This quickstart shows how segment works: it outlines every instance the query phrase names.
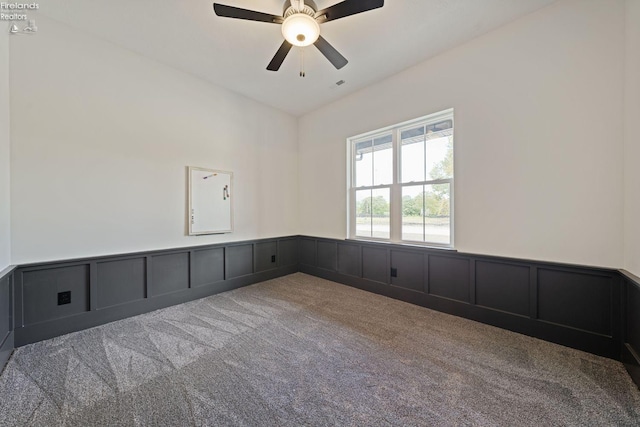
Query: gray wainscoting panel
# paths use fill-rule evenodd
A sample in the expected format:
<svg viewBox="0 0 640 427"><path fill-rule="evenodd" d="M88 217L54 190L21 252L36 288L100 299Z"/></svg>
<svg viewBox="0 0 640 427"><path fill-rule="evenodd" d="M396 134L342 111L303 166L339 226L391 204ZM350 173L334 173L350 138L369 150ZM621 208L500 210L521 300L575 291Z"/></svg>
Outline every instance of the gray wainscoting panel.
<svg viewBox="0 0 640 427"><path fill-rule="evenodd" d="M347 275L343 270L335 271L301 263L298 268L303 272L415 304L500 327L599 355L620 360L622 338L621 309L624 296L620 289L620 272L608 269L566 265L510 258L458 253L444 249L412 247L386 243L365 242L300 236L311 253L315 244L328 249L330 243L361 246L362 255L362 277ZM392 286L385 286L389 276Z"/></svg>
<svg viewBox="0 0 640 427"><path fill-rule="evenodd" d="M14 332L10 332L4 340L4 341L0 343L0 373L3 370L10 357L13 352L14 348Z"/></svg>
<svg viewBox="0 0 640 427"><path fill-rule="evenodd" d="M585 274L569 271L538 268L538 317L543 320L605 335L612 335L612 315L611 311L612 299L612 277L600 276L592 274Z"/></svg>
<svg viewBox="0 0 640 427"><path fill-rule="evenodd" d="M277 242L273 241L271 242L263 242L255 244L255 272L260 272L274 269L278 267L278 259Z"/></svg>
<svg viewBox="0 0 640 427"><path fill-rule="evenodd" d="M320 268L332 271L337 271L337 243L335 242L317 241L317 266Z"/></svg>
<svg viewBox="0 0 640 427"><path fill-rule="evenodd" d="M189 288L189 252L176 253L161 255L154 255L152 258L152 285L150 291L150 296L156 296L179 291Z"/></svg>
<svg viewBox="0 0 640 427"><path fill-rule="evenodd" d="M233 278L253 274L253 244L247 244L245 245L240 245L228 246L226 249L226 275L225 279Z"/></svg>
<svg viewBox="0 0 640 427"><path fill-rule="evenodd" d="M297 255L298 237L288 236L281 239L276 238L193 247L33 264L18 268L13 275L17 292L11 295L12 306L21 322L14 327L6 348L12 350L14 345L20 346L161 308L278 277L298 271ZM276 257L276 268L254 273L254 245L258 252L271 253L282 246L288 252L286 266L280 266ZM72 303L57 307L57 292L70 290ZM0 356L8 354L2 346Z"/></svg>
<svg viewBox="0 0 640 427"><path fill-rule="evenodd" d="M362 264L363 278L369 280L381 283L388 284L390 283L390 269L387 249L364 246L362 248Z"/></svg>
<svg viewBox="0 0 640 427"><path fill-rule="evenodd" d="M101 262L97 263L97 306L99 309L142 299L146 297L146 258L138 258Z"/></svg>
<svg viewBox="0 0 640 427"><path fill-rule="evenodd" d="M625 330L626 328L626 343L630 345L637 354L640 355L640 285L636 284L629 280L626 280L626 286L627 296Z"/></svg>
<svg viewBox="0 0 640 427"><path fill-rule="evenodd" d="M487 307L525 316L529 316L529 296L530 268L527 266L522 266L502 263L483 261L477 261L475 269L476 279L476 304Z"/></svg>
<svg viewBox="0 0 640 427"><path fill-rule="evenodd" d="M424 280L424 255L420 252L413 252L397 250L391 250L391 270L394 270L396 277L391 273L391 285L399 287L423 292L425 291Z"/></svg>
<svg viewBox="0 0 640 427"><path fill-rule="evenodd" d="M0 278L0 346L8 336L12 330L12 326L10 321L11 313L11 295L10 282L11 276L8 275ZM0 372L3 366L0 363Z"/></svg>
<svg viewBox="0 0 640 427"><path fill-rule="evenodd" d="M469 260L465 259L441 256L430 255L428 268L429 276L429 290L430 294L465 302L470 302L470 271Z"/></svg>
<svg viewBox="0 0 640 427"><path fill-rule="evenodd" d="M194 251L192 257L192 286L195 287L203 286L224 280L224 248L212 248L214 249L198 250Z"/></svg>
<svg viewBox="0 0 640 427"><path fill-rule="evenodd" d="M0 373L8 361L14 349L13 300L13 270L9 268L0 272Z"/></svg>
<svg viewBox="0 0 640 427"><path fill-rule="evenodd" d="M627 272L623 272L623 277L625 289L623 303L625 306L625 311L623 330L622 360L628 372L636 384L640 387L640 279L636 277Z"/></svg>
<svg viewBox="0 0 640 427"><path fill-rule="evenodd" d="M281 267L294 265L298 265L299 253L299 240L296 238L292 239L283 239L278 241L278 266Z"/></svg>
<svg viewBox="0 0 640 427"><path fill-rule="evenodd" d="M347 244L338 244L338 273L356 277L362 277L362 272L361 263L362 259L361 252L361 248L359 245Z"/></svg>
<svg viewBox="0 0 640 427"><path fill-rule="evenodd" d="M89 266L85 264L42 270L26 271L22 273L23 316L22 324L28 325L73 315L89 311ZM58 305L58 292L71 291L71 303L63 305Z"/></svg>
<svg viewBox="0 0 640 427"><path fill-rule="evenodd" d="M300 263L306 265L312 266L316 266L316 240L301 238L300 241Z"/></svg>

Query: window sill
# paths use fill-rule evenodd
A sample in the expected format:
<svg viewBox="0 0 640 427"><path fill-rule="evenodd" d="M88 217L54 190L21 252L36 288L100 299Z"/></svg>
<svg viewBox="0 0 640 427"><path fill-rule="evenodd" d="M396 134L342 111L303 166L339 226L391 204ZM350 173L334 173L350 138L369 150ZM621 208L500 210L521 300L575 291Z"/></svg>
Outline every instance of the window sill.
<svg viewBox="0 0 640 427"><path fill-rule="evenodd" d="M344 240L347 242L368 243L372 243L379 244L401 248L408 248L423 249L439 251L452 252L458 252L458 250L452 247L442 246L438 246L426 244L413 243L405 242L393 242L385 240L381 240L360 238L348 238Z"/></svg>

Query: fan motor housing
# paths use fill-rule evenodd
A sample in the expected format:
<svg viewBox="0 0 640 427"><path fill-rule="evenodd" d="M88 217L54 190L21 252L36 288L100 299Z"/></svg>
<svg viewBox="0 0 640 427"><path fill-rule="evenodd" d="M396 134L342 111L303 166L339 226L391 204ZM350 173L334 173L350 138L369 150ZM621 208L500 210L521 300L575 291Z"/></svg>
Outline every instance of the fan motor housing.
<svg viewBox="0 0 640 427"><path fill-rule="evenodd" d="M314 1L310 0L304 0L305 9L307 9L307 7L312 9L314 13L318 11L317 5L316 5ZM291 0L286 0L283 7L283 16L286 17L287 15L287 11L291 8L293 7L292 4Z"/></svg>

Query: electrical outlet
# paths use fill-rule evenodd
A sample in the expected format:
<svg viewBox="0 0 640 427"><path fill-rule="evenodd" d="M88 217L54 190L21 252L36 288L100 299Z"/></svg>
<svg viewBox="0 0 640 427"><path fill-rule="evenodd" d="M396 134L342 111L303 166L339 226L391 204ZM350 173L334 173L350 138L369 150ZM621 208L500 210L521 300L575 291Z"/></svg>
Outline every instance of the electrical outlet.
<svg viewBox="0 0 640 427"><path fill-rule="evenodd" d="M71 291L66 291L62 292L58 292L58 305L63 305L72 303L71 302Z"/></svg>
<svg viewBox="0 0 640 427"><path fill-rule="evenodd" d="M271 262L274 263L276 262L276 257L277 256L273 255L271 257Z"/></svg>
<svg viewBox="0 0 640 427"><path fill-rule="evenodd" d="M397 274L397 268L391 268L391 277L398 277Z"/></svg>

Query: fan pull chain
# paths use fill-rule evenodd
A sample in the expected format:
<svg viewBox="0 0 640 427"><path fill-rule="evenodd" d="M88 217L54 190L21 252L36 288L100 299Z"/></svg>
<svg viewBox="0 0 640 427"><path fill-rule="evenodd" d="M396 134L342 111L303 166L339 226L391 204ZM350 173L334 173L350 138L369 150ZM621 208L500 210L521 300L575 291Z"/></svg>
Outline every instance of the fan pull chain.
<svg viewBox="0 0 640 427"><path fill-rule="evenodd" d="M300 47L302 48L299 48L300 56L300 77L306 77L306 74L304 70L304 48Z"/></svg>

